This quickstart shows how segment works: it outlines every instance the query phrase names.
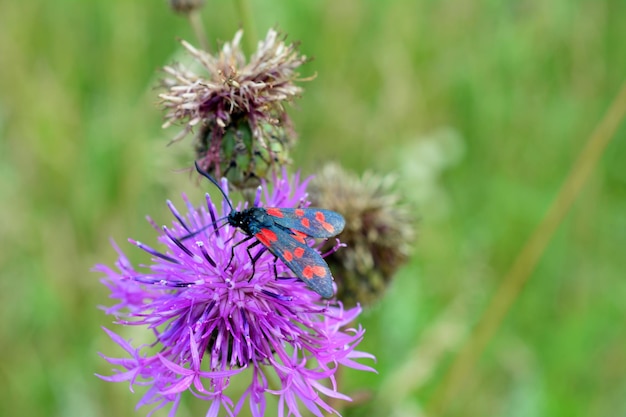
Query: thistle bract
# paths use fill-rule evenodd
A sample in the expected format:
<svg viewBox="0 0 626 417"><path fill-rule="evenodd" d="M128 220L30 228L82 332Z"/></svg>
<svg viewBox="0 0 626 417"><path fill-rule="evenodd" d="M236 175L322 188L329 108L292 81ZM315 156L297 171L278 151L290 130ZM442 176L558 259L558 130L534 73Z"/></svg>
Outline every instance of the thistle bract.
<svg viewBox="0 0 626 417"><path fill-rule="evenodd" d="M219 175L226 177L232 188L244 191L252 191L260 184L261 179L268 178L275 167L287 165L290 161L288 151L291 145L291 140L287 135L285 127L265 122L260 122L263 141L259 141L253 136L253 132L247 119L243 118L232 122L231 124L224 128L217 126L213 123L205 124L196 137L195 151L197 160L204 170L214 176Z"/></svg>

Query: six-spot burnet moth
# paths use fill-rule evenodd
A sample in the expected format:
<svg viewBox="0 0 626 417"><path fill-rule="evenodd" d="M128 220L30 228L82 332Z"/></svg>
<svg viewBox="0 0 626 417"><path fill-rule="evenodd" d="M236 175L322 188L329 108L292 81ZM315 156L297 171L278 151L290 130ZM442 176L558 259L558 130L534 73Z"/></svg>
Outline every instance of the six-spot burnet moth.
<svg viewBox="0 0 626 417"><path fill-rule="evenodd" d="M330 210L315 208L271 208L253 207L239 211L235 210L227 195L214 178L200 168L196 161L196 170L203 176L210 180L220 191L229 205L231 210L226 219L231 226L239 228L247 236L233 246L237 246L253 238L258 239L249 245L247 249L251 260L255 263L258 255L253 258L250 252L251 248L261 243L277 258L283 261L289 269L310 288L324 298L330 298L333 294L331 271L319 253L308 245L306 238L328 238L338 235L343 229L346 221L340 214Z"/></svg>

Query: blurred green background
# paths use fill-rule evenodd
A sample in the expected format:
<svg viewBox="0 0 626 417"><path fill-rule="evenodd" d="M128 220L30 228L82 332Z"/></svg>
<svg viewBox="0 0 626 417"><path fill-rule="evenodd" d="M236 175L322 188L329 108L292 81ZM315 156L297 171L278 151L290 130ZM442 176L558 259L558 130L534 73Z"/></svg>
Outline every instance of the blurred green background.
<svg viewBox="0 0 626 417"><path fill-rule="evenodd" d="M300 137L294 164L309 175L322 160L338 160L356 171L395 172L403 194L419 219L420 239L410 263L401 270L385 298L361 318L368 331L362 348L377 355L378 376L347 371L343 390L353 395L368 389L379 395L341 411L348 416L420 416L439 393L448 368L500 281L553 200L574 159L614 97L626 75L626 1L478 1L252 1L258 38L275 25L301 44L301 52L316 59L302 69L303 75L318 74L291 112ZM199 203L202 194L178 168L187 157L191 140L165 147L177 130L162 131L155 90L159 67L170 62L180 51L177 36L197 43L186 20L171 13L164 1L138 2L122 0L0 2L0 260L0 416L100 416L145 415L148 409L133 410L141 395L129 393L126 385L102 382L92 374L111 371L96 352L120 353L99 328L112 322L96 306L109 303L107 291L91 268L97 262L112 264L116 258L108 240L113 237L136 260L145 259L125 243L127 236L150 242L154 235L143 217L148 213L160 224L170 223L164 199L180 202L180 191L186 191ZM622 126L503 324L441 416L626 416L626 128ZM208 0L203 17L211 44L231 39L240 22L232 2ZM179 416L203 416L208 405L192 398L181 406Z"/></svg>

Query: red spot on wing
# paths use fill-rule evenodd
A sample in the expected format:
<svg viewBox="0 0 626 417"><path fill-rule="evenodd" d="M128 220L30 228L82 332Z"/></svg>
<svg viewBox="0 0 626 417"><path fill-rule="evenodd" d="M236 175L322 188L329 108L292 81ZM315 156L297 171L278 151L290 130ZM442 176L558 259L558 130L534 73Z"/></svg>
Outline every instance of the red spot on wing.
<svg viewBox="0 0 626 417"><path fill-rule="evenodd" d="M295 230L292 229L293 237L295 240L301 243L306 243L306 241L305 239L307 235L299 231Z"/></svg>
<svg viewBox="0 0 626 417"><path fill-rule="evenodd" d="M315 214L315 218L321 225L324 229L330 233L334 233L335 229L333 225L325 221L325 216L322 212L318 211Z"/></svg>
<svg viewBox="0 0 626 417"><path fill-rule="evenodd" d="M296 216L301 217L304 215L304 210L300 209L296 209L294 212Z"/></svg>
<svg viewBox="0 0 626 417"><path fill-rule="evenodd" d="M281 209L277 208L267 208L266 211L269 215L280 218L284 217L284 215Z"/></svg>
<svg viewBox="0 0 626 417"><path fill-rule="evenodd" d="M310 226L310 222L308 218L302 218L301 221L301 223L304 227L309 228Z"/></svg>
<svg viewBox="0 0 626 417"><path fill-rule="evenodd" d="M275 233L273 231L264 228L258 233L255 236L260 242L266 246L270 246L273 242L277 241L277 237Z"/></svg>
<svg viewBox="0 0 626 417"><path fill-rule="evenodd" d="M293 255L290 251L286 250L283 253L283 258L284 256L285 260L289 262L293 260Z"/></svg>
<svg viewBox="0 0 626 417"><path fill-rule="evenodd" d="M311 279L315 276L322 277L326 276L326 270L324 267L315 265L308 265L303 269L302 274L306 279Z"/></svg>
<svg viewBox="0 0 626 417"><path fill-rule="evenodd" d="M319 277L323 277L326 276L326 268L325 268L321 266L313 266L312 268L315 275Z"/></svg>
<svg viewBox="0 0 626 417"><path fill-rule="evenodd" d="M303 256L305 251L304 248L298 247L294 250L294 254L297 258L301 258Z"/></svg>

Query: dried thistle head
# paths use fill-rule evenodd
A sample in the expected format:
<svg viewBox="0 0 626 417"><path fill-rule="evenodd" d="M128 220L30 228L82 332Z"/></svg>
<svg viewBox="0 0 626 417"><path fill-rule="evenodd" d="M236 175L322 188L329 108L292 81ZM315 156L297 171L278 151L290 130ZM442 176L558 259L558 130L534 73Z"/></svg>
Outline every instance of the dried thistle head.
<svg viewBox="0 0 626 417"><path fill-rule="evenodd" d="M390 176L382 177L369 172L360 177L347 172L338 165L330 164L324 167L311 182L308 188L312 205L327 208L341 213L346 218L346 225L339 238L347 247L330 255L325 259L333 272L338 287L337 298L347 306L358 304L367 305L372 304L381 297L398 268L407 261L411 245L415 239L415 219L406 206L401 205L399 195L392 191L394 181Z"/></svg>
<svg viewBox="0 0 626 417"><path fill-rule="evenodd" d="M270 29L265 39L259 42L257 50L247 62L239 44L244 33L238 30L232 42L225 42L218 55L212 55L182 40L182 45L200 65L203 73L198 75L181 64L167 66L163 69L169 76L162 81L166 92L159 95L162 105L166 111L164 128L177 124L183 124L184 128L172 141L178 141L198 127L195 146L196 157L202 168L217 177L226 176L235 187L242 189L256 187L261 179L288 162L288 151L295 140L295 135L285 108L285 103L302 94L302 88L294 83L298 80L297 68L307 61L306 57L299 54L295 44L287 45L275 30Z"/></svg>
<svg viewBox="0 0 626 417"><path fill-rule="evenodd" d="M204 6L204 0L169 0L168 2L172 10L178 13L184 14L188 14L201 8Z"/></svg>

